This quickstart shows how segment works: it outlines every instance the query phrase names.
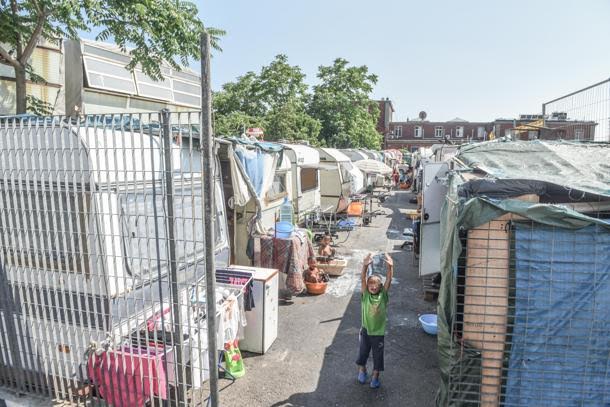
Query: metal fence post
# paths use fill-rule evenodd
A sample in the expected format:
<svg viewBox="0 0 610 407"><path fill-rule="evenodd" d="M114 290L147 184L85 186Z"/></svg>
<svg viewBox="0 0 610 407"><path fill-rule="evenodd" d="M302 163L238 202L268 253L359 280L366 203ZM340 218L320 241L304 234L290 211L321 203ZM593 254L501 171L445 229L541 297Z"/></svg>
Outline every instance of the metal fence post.
<svg viewBox="0 0 610 407"><path fill-rule="evenodd" d="M186 381L185 383L183 352L184 339L181 312L178 277L177 272L176 246L174 226L175 226L174 211L174 197L173 178L172 153L172 138L170 120L171 115L169 109L162 109L161 115L163 134L163 151L165 183L165 189L164 194L166 203L167 213L168 251L169 279L171 296L170 298L172 311L173 331L174 340L175 350L174 350L176 357L174 362L174 366L177 380L177 399L178 403L186 400Z"/></svg>
<svg viewBox="0 0 610 407"><path fill-rule="evenodd" d="M216 334L216 309L215 298L216 284L215 261L214 255L215 251L214 222L214 171L215 165L214 142L212 135L212 103L210 76L210 40L208 32L204 32L201 37L201 54L202 108L201 127L203 170L203 179L205 246L206 256L205 266L206 286L206 311L207 315L210 380L210 402L212 407L217 407L219 403L218 384L218 361Z"/></svg>

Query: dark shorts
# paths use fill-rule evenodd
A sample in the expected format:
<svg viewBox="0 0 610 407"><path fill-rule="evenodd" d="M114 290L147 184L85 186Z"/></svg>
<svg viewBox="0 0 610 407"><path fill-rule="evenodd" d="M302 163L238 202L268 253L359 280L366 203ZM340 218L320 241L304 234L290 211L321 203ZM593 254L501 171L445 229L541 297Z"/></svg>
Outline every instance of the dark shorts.
<svg viewBox="0 0 610 407"><path fill-rule="evenodd" d="M366 366L367 361L372 349L373 359L373 369L377 371L384 371L384 336L372 336L368 335L367 330L363 327L360 332L359 337L359 355L356 364L360 366Z"/></svg>

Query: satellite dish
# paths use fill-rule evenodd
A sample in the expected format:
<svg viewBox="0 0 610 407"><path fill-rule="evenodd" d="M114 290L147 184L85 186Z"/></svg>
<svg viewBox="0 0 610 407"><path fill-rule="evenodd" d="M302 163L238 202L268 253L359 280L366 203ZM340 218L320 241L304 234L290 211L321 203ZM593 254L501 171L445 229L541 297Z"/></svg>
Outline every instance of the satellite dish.
<svg viewBox="0 0 610 407"><path fill-rule="evenodd" d="M419 115L419 119L421 120L425 120L427 116L427 113L424 111L420 111Z"/></svg>

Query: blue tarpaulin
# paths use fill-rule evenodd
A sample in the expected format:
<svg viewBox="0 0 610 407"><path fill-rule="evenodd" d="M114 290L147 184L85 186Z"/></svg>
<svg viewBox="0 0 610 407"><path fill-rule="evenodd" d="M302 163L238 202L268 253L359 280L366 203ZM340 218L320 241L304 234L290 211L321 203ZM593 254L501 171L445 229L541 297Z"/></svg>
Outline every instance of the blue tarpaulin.
<svg viewBox="0 0 610 407"><path fill-rule="evenodd" d="M514 326L512 336L505 394L505 405L531 405L562 406L571 405L610 406L610 297L610 231L598 224L575 230L563 229L534 223L526 224L516 223L515 252L516 269Z"/></svg>
<svg viewBox="0 0 610 407"><path fill-rule="evenodd" d="M263 158L265 153L258 149L254 150L247 150L244 148L236 148L235 152L242 164L254 188L257 195L261 197L264 180L264 163Z"/></svg>

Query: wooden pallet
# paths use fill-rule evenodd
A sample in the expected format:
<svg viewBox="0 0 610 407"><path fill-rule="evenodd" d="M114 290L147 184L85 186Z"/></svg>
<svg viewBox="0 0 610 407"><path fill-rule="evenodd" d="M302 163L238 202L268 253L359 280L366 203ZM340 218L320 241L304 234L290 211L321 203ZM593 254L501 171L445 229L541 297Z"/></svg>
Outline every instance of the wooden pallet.
<svg viewBox="0 0 610 407"><path fill-rule="evenodd" d="M424 300L430 302L437 301L440 287L439 285L434 283L434 278L439 274L437 273L431 275L425 276L422 278L424 294Z"/></svg>

